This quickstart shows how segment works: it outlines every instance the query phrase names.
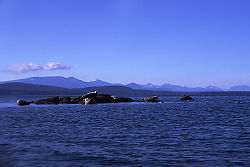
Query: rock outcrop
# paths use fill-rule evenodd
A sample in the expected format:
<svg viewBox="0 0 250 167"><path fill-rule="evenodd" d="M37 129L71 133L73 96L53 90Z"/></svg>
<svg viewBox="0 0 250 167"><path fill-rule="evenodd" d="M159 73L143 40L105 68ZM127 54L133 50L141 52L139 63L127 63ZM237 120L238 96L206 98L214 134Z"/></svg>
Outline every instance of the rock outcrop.
<svg viewBox="0 0 250 167"><path fill-rule="evenodd" d="M32 103L33 102L29 102L22 100L17 100L17 104L21 106L28 105Z"/></svg>
<svg viewBox="0 0 250 167"><path fill-rule="evenodd" d="M18 100L17 103L19 105L28 105L32 103L35 104L86 104L84 105L89 104L106 103L110 103L129 102L133 102L134 100L130 98L126 97L120 97L112 96L108 94L98 94L96 90L95 92L90 92L82 96L74 97L73 98L69 97L63 97L59 98L58 96L51 97L32 102L27 102L22 100Z"/></svg>
<svg viewBox="0 0 250 167"><path fill-rule="evenodd" d="M115 103L117 102L113 99L115 98L112 98L112 96L108 94L99 94L91 98L93 99L98 103Z"/></svg>
<svg viewBox="0 0 250 167"><path fill-rule="evenodd" d="M51 97L49 98L43 99L36 101L32 102L35 104L59 104L60 102L60 100L58 96L53 96L55 97Z"/></svg>
<svg viewBox="0 0 250 167"><path fill-rule="evenodd" d="M193 98L187 95L181 95L180 98L180 100L189 101L189 100L193 100Z"/></svg>
<svg viewBox="0 0 250 167"><path fill-rule="evenodd" d="M77 97L71 98L71 104L77 104L81 102L82 101L84 100L80 98L83 96L79 96L81 97Z"/></svg>
<svg viewBox="0 0 250 167"><path fill-rule="evenodd" d="M120 97L112 96L112 97L117 103L122 102L134 102L134 100L130 98L126 97Z"/></svg>
<svg viewBox="0 0 250 167"><path fill-rule="evenodd" d="M89 98L93 98L97 96L97 94L98 96L97 91L93 91L95 92L90 92L82 96L81 95L81 99Z"/></svg>
<svg viewBox="0 0 250 167"><path fill-rule="evenodd" d="M158 96L150 96L152 97L148 97L141 99L145 102L158 102Z"/></svg>
<svg viewBox="0 0 250 167"><path fill-rule="evenodd" d="M60 104L71 104L72 103L71 100L72 100L71 97L61 97L60 100Z"/></svg>
<svg viewBox="0 0 250 167"><path fill-rule="evenodd" d="M98 102L93 98L85 98L82 104L86 104L84 105L91 104L96 104Z"/></svg>

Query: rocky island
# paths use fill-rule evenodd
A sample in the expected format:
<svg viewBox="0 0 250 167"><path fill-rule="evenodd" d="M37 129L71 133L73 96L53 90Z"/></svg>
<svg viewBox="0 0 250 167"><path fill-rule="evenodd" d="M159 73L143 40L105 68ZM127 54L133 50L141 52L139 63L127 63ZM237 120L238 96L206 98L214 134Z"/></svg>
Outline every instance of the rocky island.
<svg viewBox="0 0 250 167"><path fill-rule="evenodd" d="M140 100L134 100L128 97L120 97L114 96L107 94L98 94L97 91L93 91L95 92L90 92L82 96L74 97L65 96L63 97L56 96L38 100L36 101L32 101L28 102L23 100L19 100L18 99L17 104L21 106L32 104L38 104L36 105L46 104L83 104L85 105L90 104L107 103L111 103L130 102L159 102L163 103L163 101L159 101L158 98L158 96L154 96L143 98ZM181 95L181 100L191 100L192 98L188 96L184 95L185 97L184 99Z"/></svg>

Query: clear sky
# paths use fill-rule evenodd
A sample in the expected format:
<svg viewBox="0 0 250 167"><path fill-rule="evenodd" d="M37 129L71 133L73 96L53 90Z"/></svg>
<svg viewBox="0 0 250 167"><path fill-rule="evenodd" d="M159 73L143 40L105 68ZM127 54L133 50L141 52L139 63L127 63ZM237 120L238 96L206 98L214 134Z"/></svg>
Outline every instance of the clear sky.
<svg viewBox="0 0 250 167"><path fill-rule="evenodd" d="M0 81L36 76L53 76L58 75L75 77L87 81L99 79L111 82L129 83L134 82L142 84L146 83L161 84L167 83L191 86L204 86L213 85L224 88L235 85L243 84L250 85L250 0L245 0L0 0L0 55L1 59L0 68Z"/></svg>

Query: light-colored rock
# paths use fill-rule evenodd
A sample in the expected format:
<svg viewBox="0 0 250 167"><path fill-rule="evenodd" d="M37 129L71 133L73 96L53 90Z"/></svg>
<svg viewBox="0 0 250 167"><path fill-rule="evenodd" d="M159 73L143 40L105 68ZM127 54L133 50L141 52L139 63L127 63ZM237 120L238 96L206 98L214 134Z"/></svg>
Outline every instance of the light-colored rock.
<svg viewBox="0 0 250 167"><path fill-rule="evenodd" d="M158 96L150 96L152 97L148 97L141 99L145 102L158 102Z"/></svg>
<svg viewBox="0 0 250 167"><path fill-rule="evenodd" d="M26 105L28 105L32 103L33 102L29 102L22 100L17 100L17 104L21 106Z"/></svg>

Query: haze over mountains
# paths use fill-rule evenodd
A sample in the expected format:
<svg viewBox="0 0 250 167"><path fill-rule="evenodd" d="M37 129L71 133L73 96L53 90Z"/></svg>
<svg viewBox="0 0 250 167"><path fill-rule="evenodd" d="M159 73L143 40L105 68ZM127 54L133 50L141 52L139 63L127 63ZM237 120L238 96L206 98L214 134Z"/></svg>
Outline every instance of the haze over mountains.
<svg viewBox="0 0 250 167"><path fill-rule="evenodd" d="M227 90L224 90L220 88L213 86L209 86L204 88L200 87L196 87L194 88L185 86L173 85L172 84L154 85L149 83L144 85L142 85L135 83L125 84L115 83L111 83L100 80L91 81L89 82L83 81L73 77L52 76L48 76L50 77L32 77L28 78L9 81L2 82L0 83L15 82L34 84L45 85L54 86L72 89L73 88L80 88L93 87L114 86L125 86L134 89L145 90L164 91L185 92L206 92L227 91L250 91L250 86L245 85L235 86Z"/></svg>

